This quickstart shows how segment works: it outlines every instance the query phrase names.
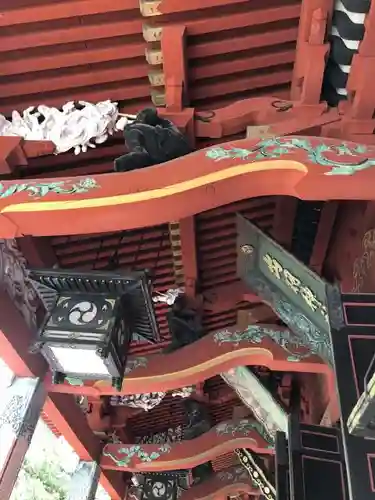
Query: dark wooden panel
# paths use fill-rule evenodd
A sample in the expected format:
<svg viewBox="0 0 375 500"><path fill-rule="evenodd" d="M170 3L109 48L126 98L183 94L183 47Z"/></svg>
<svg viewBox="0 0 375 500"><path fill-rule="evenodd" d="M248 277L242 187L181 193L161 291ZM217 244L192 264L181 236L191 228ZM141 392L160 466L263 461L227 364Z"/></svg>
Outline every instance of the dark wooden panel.
<svg viewBox="0 0 375 500"><path fill-rule="evenodd" d="M332 327L331 332L336 378L341 410L341 426L347 466L347 473L350 481L351 495L352 500L366 500L375 499L375 486L373 460L375 456L375 442L353 434L359 429L361 422L353 418L352 412L361 396L367 385L370 365L375 354L375 331L369 311L373 310L375 303L375 295L369 294L342 294L342 300L346 325L340 329ZM359 434L366 435L366 431L364 427ZM348 428L348 422L350 424L351 434ZM371 434L374 429L369 429Z"/></svg>
<svg viewBox="0 0 375 500"><path fill-rule="evenodd" d="M295 416L291 416L289 423L289 470L291 486L291 500L349 500L345 460L340 429L300 424Z"/></svg>
<svg viewBox="0 0 375 500"><path fill-rule="evenodd" d="M289 468L288 455L287 441L285 433L279 431L276 433L275 448L275 476L276 496L276 500L290 500Z"/></svg>

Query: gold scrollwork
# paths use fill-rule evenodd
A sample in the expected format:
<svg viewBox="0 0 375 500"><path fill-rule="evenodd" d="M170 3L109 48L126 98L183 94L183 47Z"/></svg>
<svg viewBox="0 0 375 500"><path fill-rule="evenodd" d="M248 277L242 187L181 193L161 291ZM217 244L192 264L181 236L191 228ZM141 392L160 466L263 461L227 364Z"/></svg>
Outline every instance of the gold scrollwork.
<svg viewBox="0 0 375 500"><path fill-rule="evenodd" d="M278 280L282 280L294 293L301 296L313 312L319 311L328 323L328 318L327 307L317 298L316 294L288 269L283 267L281 263L269 253L268 253L263 256L263 260L267 266L269 270Z"/></svg>
<svg viewBox="0 0 375 500"><path fill-rule="evenodd" d="M353 265L353 286L352 291L357 293L362 291L367 273L371 269L374 255L375 253L375 229L371 229L365 233L362 242L362 249L363 251L361 256L356 258Z"/></svg>

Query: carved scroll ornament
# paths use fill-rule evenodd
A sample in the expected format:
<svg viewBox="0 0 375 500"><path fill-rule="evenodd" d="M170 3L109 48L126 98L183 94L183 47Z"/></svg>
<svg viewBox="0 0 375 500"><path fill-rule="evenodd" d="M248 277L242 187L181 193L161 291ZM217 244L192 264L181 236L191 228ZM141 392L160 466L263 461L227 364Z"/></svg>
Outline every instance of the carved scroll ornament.
<svg viewBox="0 0 375 500"><path fill-rule="evenodd" d="M27 266L26 260L20 251L15 240L8 240L0 239L0 286L9 296L15 306L21 314L29 327L33 330L36 328L37 324L36 314L40 303L37 294L32 285L28 277Z"/></svg>

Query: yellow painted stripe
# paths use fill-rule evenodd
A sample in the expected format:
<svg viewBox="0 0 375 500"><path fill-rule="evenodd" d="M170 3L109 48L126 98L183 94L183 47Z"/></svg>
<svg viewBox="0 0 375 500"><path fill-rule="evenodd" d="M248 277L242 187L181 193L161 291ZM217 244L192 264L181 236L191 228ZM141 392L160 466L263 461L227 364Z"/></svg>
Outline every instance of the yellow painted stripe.
<svg viewBox="0 0 375 500"><path fill-rule="evenodd" d="M19 212L29 212L54 211L112 206L142 202L150 200L165 198L173 195L178 194L217 182L253 172L279 170L295 170L306 173L309 171L306 166L296 161L276 160L251 163L247 163L231 167L195 178L160 188L154 189L128 194L88 199L61 201L50 202L45 201L21 203L9 205L2 209L0 213ZM113 182L116 182L117 177L113 177Z"/></svg>

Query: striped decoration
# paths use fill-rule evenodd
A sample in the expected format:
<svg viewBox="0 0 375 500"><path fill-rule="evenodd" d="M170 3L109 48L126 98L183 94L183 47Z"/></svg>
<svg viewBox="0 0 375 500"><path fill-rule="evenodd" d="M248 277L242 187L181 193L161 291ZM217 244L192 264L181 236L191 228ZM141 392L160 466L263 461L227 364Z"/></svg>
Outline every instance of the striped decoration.
<svg viewBox="0 0 375 500"><path fill-rule="evenodd" d="M333 15L329 39L331 45L330 54L326 67L323 85L323 96L330 106L337 106L340 101L347 99L347 91L346 87L351 67L353 57L358 51L359 45L364 36L365 30L364 22L370 7L371 0L336 0Z"/></svg>
<svg viewBox="0 0 375 500"><path fill-rule="evenodd" d="M175 280L176 285L180 287L184 287L185 283L185 279L183 266L182 259L181 240L180 233L180 226L179 222L169 222L169 233L172 252L173 258L173 264L174 268Z"/></svg>

